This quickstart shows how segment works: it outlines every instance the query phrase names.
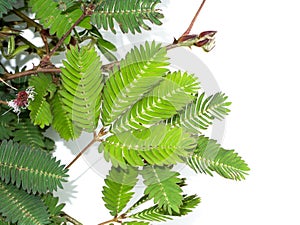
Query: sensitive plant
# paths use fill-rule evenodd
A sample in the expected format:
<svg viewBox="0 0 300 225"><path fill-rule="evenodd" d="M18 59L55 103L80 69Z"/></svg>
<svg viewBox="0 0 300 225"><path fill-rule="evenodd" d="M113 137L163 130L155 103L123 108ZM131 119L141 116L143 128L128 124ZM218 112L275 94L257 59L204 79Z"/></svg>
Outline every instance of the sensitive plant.
<svg viewBox="0 0 300 225"><path fill-rule="evenodd" d="M207 96L203 90L197 76L183 71L171 71L167 53L170 49L178 47L200 47L208 53L214 46L214 37L217 31L205 31L196 35L190 34L193 25L205 2L203 1L190 25L183 35L166 46L154 41L148 41L141 45L135 46L121 59L115 56L118 50L112 42L104 38L101 32L105 31L137 34L151 29L151 26L162 25L163 13L160 9L160 0L96 0L92 1L46 0L30 0L26 1L0 0L0 82L0 139L0 224L20 224L24 225L49 224L81 224L74 215L70 215L63 211L64 205L54 193L59 189L63 189L63 183L68 182L68 171L76 166L76 160L93 145L98 144L99 158L104 157L111 167L104 181L105 185L102 189L102 203L113 217L98 225L117 223L128 225L145 225L174 219L188 214L201 202L196 193L185 193L183 187L187 185L186 179L173 167L179 163L185 164L197 173L212 175L217 174L227 179L236 180L244 180L249 170L248 164L234 151L222 148L220 144L205 135L205 131L213 124L214 120L222 120L229 112L230 103L227 96L220 92ZM88 145L67 165L63 165L53 154L55 143L51 138L45 136L45 132L50 126L61 138L67 141L77 140L84 131L95 134ZM23 63L12 66L11 61L22 57L34 56L39 59L39 64L28 70ZM39 47L32 41L22 36L22 32L29 29L42 40L43 46ZM138 201L132 203L135 187L140 178L144 183L144 192ZM52 62L54 55L62 55L61 67ZM104 64L103 59L111 63Z"/></svg>

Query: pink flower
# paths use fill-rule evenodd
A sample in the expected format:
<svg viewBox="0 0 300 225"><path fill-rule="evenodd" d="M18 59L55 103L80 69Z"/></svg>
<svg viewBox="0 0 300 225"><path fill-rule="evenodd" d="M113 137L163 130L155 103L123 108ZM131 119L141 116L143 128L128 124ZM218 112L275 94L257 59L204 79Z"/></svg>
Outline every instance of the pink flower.
<svg viewBox="0 0 300 225"><path fill-rule="evenodd" d="M19 115L21 111L21 109L26 109L28 106L30 102L34 100L34 95L36 94L34 91L34 87L29 87L24 91L22 91L18 92L15 99L8 101L8 106L12 108L14 110L12 111L16 113Z"/></svg>

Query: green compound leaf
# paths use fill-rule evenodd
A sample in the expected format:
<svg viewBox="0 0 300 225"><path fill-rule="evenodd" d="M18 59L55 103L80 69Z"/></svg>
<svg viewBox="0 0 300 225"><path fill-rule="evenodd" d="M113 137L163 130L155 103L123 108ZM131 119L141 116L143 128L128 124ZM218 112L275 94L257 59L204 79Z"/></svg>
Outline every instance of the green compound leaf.
<svg viewBox="0 0 300 225"><path fill-rule="evenodd" d="M0 140L9 139L13 134L14 127L13 126L14 122L13 121L15 118L16 117L15 114L9 113L9 112L1 116L0 127ZM0 107L1 110L3 108L1 107ZM2 114L2 111L1 112Z"/></svg>
<svg viewBox="0 0 300 225"><path fill-rule="evenodd" d="M172 117L185 107L188 103L193 101L197 92L199 88L199 83L197 78L193 76L186 73L176 72L172 73L168 73L164 80L142 99L133 105L131 109L117 119L112 126L111 131L114 133L119 133L133 129L141 129L157 123Z"/></svg>
<svg viewBox="0 0 300 225"><path fill-rule="evenodd" d="M4 13L5 15L9 10L13 9L13 6L16 2L16 0L0 0L0 18L2 18Z"/></svg>
<svg viewBox="0 0 300 225"><path fill-rule="evenodd" d="M59 200L59 198L58 197L54 197L53 194L49 193L46 194L42 196L42 200L47 207L50 214L50 218L51 222L50 225L60 225L66 223L67 223L67 219L61 216L63 214L62 209L64 208L65 204L58 204Z"/></svg>
<svg viewBox="0 0 300 225"><path fill-rule="evenodd" d="M71 48L66 54L67 61L63 61L64 68L61 68L62 74L62 89L59 93L62 98L61 99L64 105L64 110L66 110L73 124L79 128L92 133L96 127L97 127L100 113L100 105L101 93L103 86L103 76L101 72L101 65L99 56L93 47L89 48L88 46L82 47L81 49L77 46Z"/></svg>
<svg viewBox="0 0 300 225"><path fill-rule="evenodd" d="M56 88L55 84L52 83L52 81L51 76L44 74L39 74L38 76L34 76L29 79L29 85L33 87L34 87L34 92L36 93L34 96L34 100L30 101L28 108L31 112L30 113L30 117L34 125L38 125L42 128L43 128L50 125L52 121L52 116L50 108L50 104L47 101L46 97L50 92L50 94L55 92Z"/></svg>
<svg viewBox="0 0 300 225"><path fill-rule="evenodd" d="M11 183L15 184L17 188L21 187L29 193L45 193L49 191L51 192L58 189L56 188L58 187L62 188L62 182L66 182L67 171L64 166L60 165L60 161L56 161L56 159L46 152L39 149L32 149L25 145L20 145L11 141L5 141L7 140L1 142L0 149L0 179L6 183Z"/></svg>
<svg viewBox="0 0 300 225"><path fill-rule="evenodd" d="M130 108L140 99L157 85L164 78L162 78L168 70L165 67L169 65L166 54L166 49L161 47L161 45L154 42L150 43L146 42L144 46L140 46L139 48L135 47L130 51L120 63L120 69L115 68L106 83L103 93L103 110L102 116L103 122L106 126L111 123Z"/></svg>
<svg viewBox="0 0 300 225"><path fill-rule="evenodd" d="M50 139L45 137L43 134L44 130L40 129L39 127L35 126L31 123L29 119L25 119L18 122L20 123L15 124L15 129L13 133L13 138L14 142L17 142L21 144L25 144L31 147L36 148L42 148L42 149L50 151L54 149L55 145L54 141Z"/></svg>
<svg viewBox="0 0 300 225"><path fill-rule="evenodd" d="M82 129L76 126L75 125L72 120L68 112L65 108L65 106L59 93L56 93L53 99L50 103L51 103L51 111L52 109L53 118L52 127L59 133L60 137L66 140L75 139L79 137L81 133Z"/></svg>
<svg viewBox="0 0 300 225"><path fill-rule="evenodd" d="M44 28L50 28L50 34L52 35L56 34L57 37L60 38L65 34L82 15L83 13L79 6L71 9L72 10L61 11L58 3L52 0L29 0L29 6L32 7L32 11L36 13L36 18L39 19ZM85 21L85 22L81 21L83 22L78 25L89 30L91 27L90 23ZM66 38L65 43L69 43L71 35ZM89 17L85 18L89 20Z"/></svg>
<svg viewBox="0 0 300 225"><path fill-rule="evenodd" d="M183 162L184 158L188 157L196 146L196 140L183 130L182 128L163 125L157 125L145 129L125 132L108 137L99 147L99 151L104 152L104 156L107 161L110 160L115 167L119 166L126 168L128 164L132 166L144 166L145 161L151 165L171 165L179 162Z"/></svg>
<svg viewBox="0 0 300 225"><path fill-rule="evenodd" d="M133 196L134 192L132 192L133 187L136 185L138 172L136 168L129 167L125 170L118 168L112 167L110 171L105 180L106 186L103 187L103 199L105 203L106 208L110 210L110 215L115 216L123 210Z"/></svg>
<svg viewBox="0 0 300 225"><path fill-rule="evenodd" d="M171 215L175 212L176 213L180 213L180 205L182 205L183 198L182 194L182 190L179 184L182 180L178 177L179 173L172 171L167 167L149 166L145 166L141 172L144 179L144 184L147 186L144 192L145 195L149 195L149 198L153 198L155 204L157 204L158 208L162 209L168 212L169 215Z"/></svg>
<svg viewBox="0 0 300 225"><path fill-rule="evenodd" d="M232 150L226 150L221 147L216 141L203 136L200 136L198 140L198 144L196 149L193 154L188 160L188 165L197 172L202 173L208 174L212 176L213 170L221 176L225 178L236 180L241 180L245 179L245 176L250 169L244 160L236 153Z"/></svg>
<svg viewBox="0 0 300 225"><path fill-rule="evenodd" d="M128 221L130 222L125 222L122 224L127 225L150 225L150 223L149 222L137 221Z"/></svg>
<svg viewBox="0 0 300 225"><path fill-rule="evenodd" d="M196 133L201 133L202 130L206 130L212 123L214 119L222 120L230 111L228 107L232 103L227 101L227 96L222 93L217 93L206 98L204 92L193 102L189 104L177 115L172 118L169 122L176 125L183 126L191 132Z"/></svg>
<svg viewBox="0 0 300 225"><path fill-rule="evenodd" d="M91 17L91 22L97 26L98 28L102 28L106 30L110 29L113 33L117 33L114 27L115 21L119 26L124 34L130 32L134 34L137 32L141 33L141 28L148 30L152 29L144 22L147 20L157 25L161 25L163 23L159 20L163 18L163 16L156 7L157 4L160 3L160 0L104 0L99 3L95 9L94 13Z"/></svg>
<svg viewBox="0 0 300 225"><path fill-rule="evenodd" d="M171 216L169 212L162 209L157 206L159 205L155 205L151 207L141 211L128 216L129 218L142 219L140 220L154 221L163 222L165 221L174 219L174 216L182 216L186 215L194 209L200 202L200 198L196 195L193 195L189 196L185 196L183 199L182 203L179 207L179 213L174 212L173 211Z"/></svg>
<svg viewBox="0 0 300 225"><path fill-rule="evenodd" d="M2 216L6 218L6 220L13 224L17 223L19 225L40 225L49 224L49 215L46 207L43 203L40 197L35 195L31 195L11 184L6 184L0 180L0 212Z"/></svg>

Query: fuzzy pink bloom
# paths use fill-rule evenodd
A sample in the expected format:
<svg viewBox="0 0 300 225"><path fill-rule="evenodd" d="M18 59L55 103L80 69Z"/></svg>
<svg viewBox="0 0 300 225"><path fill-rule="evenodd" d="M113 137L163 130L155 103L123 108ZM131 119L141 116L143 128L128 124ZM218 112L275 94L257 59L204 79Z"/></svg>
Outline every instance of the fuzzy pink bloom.
<svg viewBox="0 0 300 225"><path fill-rule="evenodd" d="M21 109L26 109L28 106L30 102L30 101L34 100L34 95L36 94L33 87L29 87L24 91L22 91L18 92L17 96L15 99L8 101L8 106L12 108L14 110L12 111L16 113L19 115L21 111Z"/></svg>

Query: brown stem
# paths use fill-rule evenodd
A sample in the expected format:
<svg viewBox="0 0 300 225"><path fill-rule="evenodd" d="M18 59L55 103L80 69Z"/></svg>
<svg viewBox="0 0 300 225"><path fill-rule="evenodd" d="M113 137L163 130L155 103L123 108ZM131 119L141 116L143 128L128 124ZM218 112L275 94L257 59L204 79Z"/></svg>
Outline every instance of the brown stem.
<svg viewBox="0 0 300 225"><path fill-rule="evenodd" d="M14 12L12 13L14 13L29 25L33 26L33 27L37 28L38 32L39 31L43 30L43 27L39 24L37 23L26 15L24 14L20 11L16 9L11 10Z"/></svg>
<svg viewBox="0 0 300 225"><path fill-rule="evenodd" d="M6 101L0 100L0 104L8 105L8 103Z"/></svg>
<svg viewBox="0 0 300 225"><path fill-rule="evenodd" d="M206 1L207 0L203 0L198 10L195 15L186 31L184 32L182 36L189 34L198 16Z"/></svg>
<svg viewBox="0 0 300 225"><path fill-rule="evenodd" d="M56 45L49 54L48 57L50 58L57 50L63 43L65 39L69 36L74 28L88 15L85 13L83 13L78 19L71 27L62 37L58 42Z"/></svg>
<svg viewBox="0 0 300 225"><path fill-rule="evenodd" d="M60 73L62 69L58 68L42 68L38 67L37 69L33 69L26 71L20 72L13 75L9 75L8 73L4 74L4 78L3 79L4 81L9 80L15 79L20 77L27 76L41 72L42 73ZM191 46L197 41L195 38L194 42L188 42L188 41L175 44L175 43L170 44L166 46L165 46L167 51L172 49L175 48L183 46ZM102 64L101 70L104 72L108 72L112 70L114 66L118 66L120 65L120 61L116 61L111 63L103 65Z"/></svg>
<svg viewBox="0 0 300 225"><path fill-rule="evenodd" d="M89 149L96 141L94 138L87 146L84 146L86 147L82 149L80 153L78 153L74 159L66 166L66 169L69 169L72 165L73 164Z"/></svg>
<svg viewBox="0 0 300 225"><path fill-rule="evenodd" d="M84 225L78 221L77 220L66 213L64 212L62 212L61 216L65 218L68 222L70 222L75 225Z"/></svg>
<svg viewBox="0 0 300 225"><path fill-rule="evenodd" d="M122 220L126 218L126 216L127 215L123 214L119 216L116 216L112 219L106 221L99 224L97 225L103 225L113 222L122 223L121 219Z"/></svg>
<svg viewBox="0 0 300 225"><path fill-rule="evenodd" d="M65 167L68 169L88 150L95 142L100 142L102 141L101 137L107 134L107 130L106 132L104 128L101 128L101 129L98 134L94 133L94 137L92 141L89 143L88 143L86 147L82 149L80 153L78 153L78 155Z"/></svg>
<svg viewBox="0 0 300 225"><path fill-rule="evenodd" d="M34 74L41 73L60 73L61 71L61 69L59 68L36 68L38 69L33 69L17 73L13 75L5 74L5 78L3 78L4 81L9 80L10 80L22 77L27 76Z"/></svg>
<svg viewBox="0 0 300 225"><path fill-rule="evenodd" d="M97 225L103 225L114 222L122 223L118 220L119 218L118 217L114 217L114 218L106 221L99 224Z"/></svg>

